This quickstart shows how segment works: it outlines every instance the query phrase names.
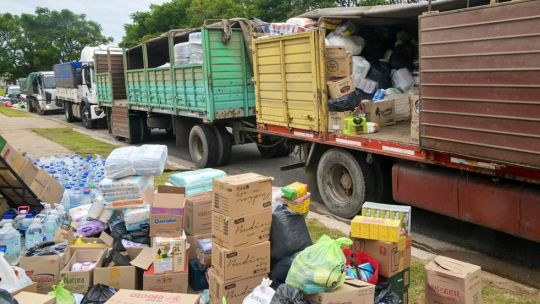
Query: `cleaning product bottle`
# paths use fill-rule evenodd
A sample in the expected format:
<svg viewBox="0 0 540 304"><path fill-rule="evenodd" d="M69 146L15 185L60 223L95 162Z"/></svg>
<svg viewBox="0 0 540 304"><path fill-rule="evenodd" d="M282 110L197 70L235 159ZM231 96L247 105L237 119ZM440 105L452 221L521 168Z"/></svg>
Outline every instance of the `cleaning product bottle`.
<svg viewBox="0 0 540 304"><path fill-rule="evenodd" d="M367 121L365 117L366 116L356 115L354 116L349 116L345 118L345 120L343 134L350 135L355 135L367 133Z"/></svg>

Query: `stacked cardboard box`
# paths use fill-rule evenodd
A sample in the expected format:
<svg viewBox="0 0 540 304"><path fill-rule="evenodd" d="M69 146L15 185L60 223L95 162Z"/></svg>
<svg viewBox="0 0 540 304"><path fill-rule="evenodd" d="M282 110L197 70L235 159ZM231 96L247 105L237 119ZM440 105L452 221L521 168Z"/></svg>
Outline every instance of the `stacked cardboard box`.
<svg viewBox="0 0 540 304"><path fill-rule="evenodd" d="M390 205L366 202L363 206L362 211L362 215L355 217L351 223L351 236L353 239L353 251L358 252L362 252L375 259L379 264L379 282L390 282L391 290L397 294L400 298L400 304L408 304L409 270L411 259L411 237L410 233L411 213L411 208L407 206Z"/></svg>
<svg viewBox="0 0 540 304"><path fill-rule="evenodd" d="M271 211L272 191L271 178L251 173L247 173L213 180L212 209L212 267L209 273L209 285L211 304L221 303L221 299L225 296L228 304L240 304L243 300L270 272L270 244L269 239L272 216Z"/></svg>
<svg viewBox="0 0 540 304"><path fill-rule="evenodd" d="M188 250L190 274L190 286L196 291L207 288L206 276L204 272L206 268L211 266L211 253L200 250L199 245L199 240L211 239L212 209L212 192L210 191L187 196L185 204L184 228L189 246Z"/></svg>

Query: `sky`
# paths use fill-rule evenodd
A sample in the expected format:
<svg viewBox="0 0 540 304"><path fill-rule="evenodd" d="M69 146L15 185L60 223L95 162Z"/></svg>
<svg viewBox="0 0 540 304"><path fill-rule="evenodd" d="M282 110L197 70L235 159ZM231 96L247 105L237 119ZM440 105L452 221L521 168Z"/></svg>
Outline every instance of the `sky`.
<svg viewBox="0 0 540 304"><path fill-rule="evenodd" d="M95 21L101 25L103 29L102 33L106 36L110 36L114 38L114 43L119 43L122 39L124 32L123 25L131 22L130 15L137 11L148 11L150 4L161 4L170 0L0 0L0 13L10 13L14 14L29 13L34 13L36 7L45 7L54 10L68 9L79 14L83 13L87 15L87 20L91 20Z"/></svg>

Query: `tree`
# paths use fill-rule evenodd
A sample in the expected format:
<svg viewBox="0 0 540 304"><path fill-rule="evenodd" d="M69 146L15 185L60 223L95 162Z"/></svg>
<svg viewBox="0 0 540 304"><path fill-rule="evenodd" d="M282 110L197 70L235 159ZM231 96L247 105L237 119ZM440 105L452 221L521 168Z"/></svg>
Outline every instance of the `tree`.
<svg viewBox="0 0 540 304"><path fill-rule="evenodd" d="M79 59L83 46L104 44L112 41L112 37L106 37L101 34L102 28L97 22L86 20L85 14L76 14L69 10L54 11L37 7L34 14L24 14L17 16L6 14L0 15L0 36L5 32L10 33L9 39L0 41L2 47L9 51L0 53L0 62L9 61L13 68L4 70L7 77L12 80L25 76L29 73L35 71L51 70L53 65L60 62ZM4 25L5 21L9 23L11 27Z"/></svg>

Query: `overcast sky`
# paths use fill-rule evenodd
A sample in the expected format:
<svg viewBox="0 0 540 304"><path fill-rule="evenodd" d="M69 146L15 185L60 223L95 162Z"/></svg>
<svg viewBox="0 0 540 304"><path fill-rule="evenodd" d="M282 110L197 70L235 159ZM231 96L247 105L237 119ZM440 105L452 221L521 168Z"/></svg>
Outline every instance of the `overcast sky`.
<svg viewBox="0 0 540 304"><path fill-rule="evenodd" d="M102 26L104 35L113 37L115 43L119 43L124 35L123 25L130 22L130 15L137 11L148 11L150 4L160 4L170 0L0 0L0 13L4 13L8 12L13 14L30 13L34 13L36 7L46 7L52 10L68 9L78 14L82 13L86 14L88 20L94 20Z"/></svg>

